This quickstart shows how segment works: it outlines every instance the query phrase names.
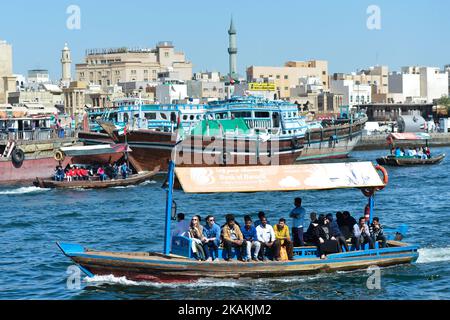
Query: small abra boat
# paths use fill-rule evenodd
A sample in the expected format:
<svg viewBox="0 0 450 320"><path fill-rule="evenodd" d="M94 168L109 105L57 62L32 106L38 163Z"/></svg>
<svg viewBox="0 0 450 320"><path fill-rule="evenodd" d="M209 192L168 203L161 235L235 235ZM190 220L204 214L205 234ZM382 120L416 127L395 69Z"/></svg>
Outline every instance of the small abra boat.
<svg viewBox="0 0 450 320"><path fill-rule="evenodd" d="M173 188L176 175L184 191L188 193L217 193L289 191L310 190L321 190L345 188L359 188L369 197L370 223L373 216L375 192L384 188L387 177L382 181L377 171L370 162L358 163L346 163L253 167L221 167L203 168L181 167L176 168L172 161L169 165L169 171L166 204L166 219L164 249L163 253L147 252L110 252L87 249L80 245L68 243L57 243L62 252L79 266L84 273L91 277L98 275L112 275L136 281L165 282L188 282L206 278L225 279L282 277L348 270L366 269L371 266L383 267L416 262L419 255L417 246L394 240L393 236L403 231L391 230L387 248L382 248L376 243L375 249L364 248L359 251L352 250L345 252L328 255L327 259L320 259L316 247L299 247L294 249L294 261L251 262L245 263L234 260L227 262L222 259L218 262L200 262L193 259L191 239L178 236L171 238L171 221L176 214L173 204ZM225 253L220 248L218 256L223 257Z"/></svg>
<svg viewBox="0 0 450 320"><path fill-rule="evenodd" d="M130 176L126 179L120 179L102 181L97 177L91 178L91 180L73 181L66 181L60 182L52 180L45 180L38 177L34 183L36 187L51 189L102 189L116 187L123 187L141 184L151 179L159 172L159 168L157 168L151 172L143 172Z"/></svg>
<svg viewBox="0 0 450 320"><path fill-rule="evenodd" d="M437 164L441 162L445 159L446 154L440 154L439 156L433 157L429 159L425 159L410 157L401 157L389 156L377 159L377 163L381 165L394 166L407 166L424 165L428 165Z"/></svg>
<svg viewBox="0 0 450 320"><path fill-rule="evenodd" d="M406 156L399 157L392 155L376 159L376 160L379 165L394 166L407 166L426 165L430 165L437 164L441 162L445 159L446 155L444 154L440 154L430 158L425 158ZM430 134L422 133L391 133L387 138L387 142L391 149L391 150L395 148L395 141L408 142L414 142L418 145L420 141L428 147L428 142L431 138Z"/></svg>

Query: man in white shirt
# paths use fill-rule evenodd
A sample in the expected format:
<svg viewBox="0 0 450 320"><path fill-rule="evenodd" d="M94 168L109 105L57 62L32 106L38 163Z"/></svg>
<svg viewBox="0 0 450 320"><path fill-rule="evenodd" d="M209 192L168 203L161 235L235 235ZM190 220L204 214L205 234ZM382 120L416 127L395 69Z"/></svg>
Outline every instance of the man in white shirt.
<svg viewBox="0 0 450 320"><path fill-rule="evenodd" d="M263 261L267 261L266 253L267 253L266 249L273 251L274 244L276 240L276 238L275 233L272 226L268 224L267 225L267 221L266 217L262 217L261 220L261 225L259 225L256 229L258 240L261 244L261 248L260 253L261 256Z"/></svg>
<svg viewBox="0 0 450 320"><path fill-rule="evenodd" d="M179 213L177 216L177 223L175 227L172 232L172 237L175 236L187 236L188 233L190 228L190 222L185 220L185 216L183 213Z"/></svg>
<svg viewBox="0 0 450 320"><path fill-rule="evenodd" d="M353 230L353 234L352 241L355 246L355 250L360 250L361 245L366 245L364 244L369 243L369 247L370 249L374 249L374 243L371 237L369 227L366 223L366 221L364 217L359 218L359 223L354 225Z"/></svg>

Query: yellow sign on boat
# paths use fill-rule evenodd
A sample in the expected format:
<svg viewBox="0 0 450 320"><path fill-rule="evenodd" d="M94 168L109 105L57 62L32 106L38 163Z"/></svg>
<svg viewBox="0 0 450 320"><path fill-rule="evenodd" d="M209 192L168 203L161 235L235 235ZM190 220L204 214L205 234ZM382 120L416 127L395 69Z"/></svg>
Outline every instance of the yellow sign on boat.
<svg viewBox="0 0 450 320"><path fill-rule="evenodd" d="M251 91L275 91L276 89L276 85L273 83L249 83L248 86L248 90Z"/></svg>
<svg viewBox="0 0 450 320"><path fill-rule="evenodd" d="M286 191L309 190L322 190L344 188L364 188L383 187L384 183L371 162L354 162L348 163L313 164L281 166L262 166L194 168L190 167L176 167L176 174L184 191L188 193L219 193L242 192Z"/></svg>

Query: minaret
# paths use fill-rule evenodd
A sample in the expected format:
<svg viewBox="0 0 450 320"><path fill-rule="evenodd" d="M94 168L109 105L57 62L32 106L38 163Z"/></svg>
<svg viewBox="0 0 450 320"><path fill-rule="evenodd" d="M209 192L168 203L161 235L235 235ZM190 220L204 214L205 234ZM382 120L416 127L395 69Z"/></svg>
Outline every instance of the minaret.
<svg viewBox="0 0 450 320"><path fill-rule="evenodd" d="M71 56L71 52L69 48L67 43L65 43L65 47L62 51L62 56L61 60L62 68L62 74L61 83L63 87L67 87L69 86L72 79L71 74L71 62L72 64Z"/></svg>
<svg viewBox="0 0 450 320"><path fill-rule="evenodd" d="M234 80L237 80L238 76L237 71L237 55L238 51L237 46L237 34L236 30L234 26L233 18L231 18L231 23L230 28L228 32L229 36L229 48L228 50L230 62L229 60L229 69L230 67L229 74L230 78Z"/></svg>

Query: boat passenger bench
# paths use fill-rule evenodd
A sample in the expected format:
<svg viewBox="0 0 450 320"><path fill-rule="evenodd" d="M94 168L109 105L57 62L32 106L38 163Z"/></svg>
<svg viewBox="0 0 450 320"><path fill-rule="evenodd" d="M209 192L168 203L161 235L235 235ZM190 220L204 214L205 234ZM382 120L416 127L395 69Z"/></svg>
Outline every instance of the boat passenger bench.
<svg viewBox="0 0 450 320"><path fill-rule="evenodd" d="M194 258L192 250L192 240L189 238L180 236L176 236L172 238L172 246L171 253L175 255L182 256L188 258ZM318 257L317 247L313 245L309 245L304 247L297 247L293 248L294 257L299 259L310 258L314 258ZM221 246L219 249L219 258L224 259L226 254L224 249ZM232 254L232 259L237 258L238 254L238 250L233 247ZM350 251L354 251L356 250L354 246L351 242L348 242ZM361 250L369 250L369 244L364 244L366 245L361 245ZM377 241L375 244L375 249L381 248L381 241ZM341 252L346 252L344 247Z"/></svg>

